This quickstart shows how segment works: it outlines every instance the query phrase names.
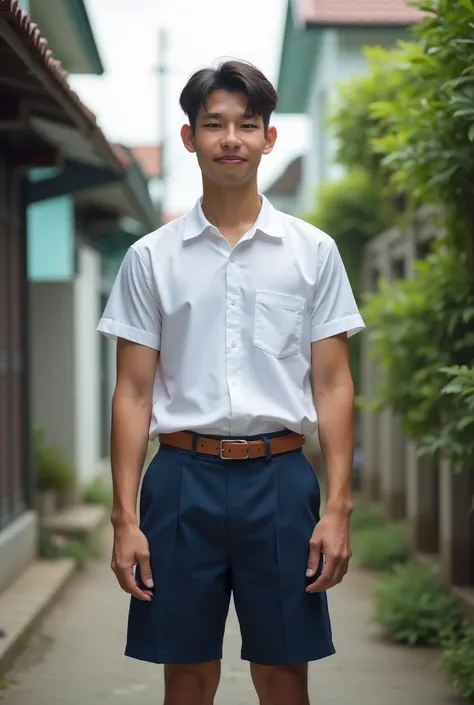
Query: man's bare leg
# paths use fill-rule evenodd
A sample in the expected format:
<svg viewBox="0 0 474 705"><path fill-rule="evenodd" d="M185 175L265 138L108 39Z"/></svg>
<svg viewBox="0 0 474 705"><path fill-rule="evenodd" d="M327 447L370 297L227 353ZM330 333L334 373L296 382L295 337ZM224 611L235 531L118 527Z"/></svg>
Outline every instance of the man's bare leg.
<svg viewBox="0 0 474 705"><path fill-rule="evenodd" d="M307 664L303 664L288 666L264 666L255 664L251 664L251 673L253 682L259 698L260 705L310 705L308 693L308 669Z"/></svg>
<svg viewBox="0 0 474 705"><path fill-rule="evenodd" d="M220 679L221 665L220 661L212 661L207 663L186 665L165 665L164 671L165 677L165 696L164 705L213 705L215 696Z"/></svg>

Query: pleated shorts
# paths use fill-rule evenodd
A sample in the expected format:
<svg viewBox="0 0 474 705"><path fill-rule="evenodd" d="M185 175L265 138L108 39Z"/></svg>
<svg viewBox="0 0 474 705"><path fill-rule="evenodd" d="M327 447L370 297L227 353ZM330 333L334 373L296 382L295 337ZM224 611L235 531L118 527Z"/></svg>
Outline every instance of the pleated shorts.
<svg viewBox="0 0 474 705"><path fill-rule="evenodd" d="M125 655L152 663L193 664L222 659L223 639L231 596L234 602L242 638L241 659L264 665L290 665L317 660L335 653L326 593L307 594L305 589L310 581L306 577L310 537L319 518L320 492L317 478L301 449L259 460L227 460L162 445L145 472L140 493L140 525L149 542L154 583L152 602L144 602L132 597L129 611Z"/></svg>

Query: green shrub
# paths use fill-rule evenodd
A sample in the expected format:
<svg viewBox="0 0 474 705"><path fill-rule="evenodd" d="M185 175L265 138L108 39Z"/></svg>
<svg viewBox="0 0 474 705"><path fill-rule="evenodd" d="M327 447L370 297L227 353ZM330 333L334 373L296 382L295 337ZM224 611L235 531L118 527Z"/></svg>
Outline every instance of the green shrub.
<svg viewBox="0 0 474 705"><path fill-rule="evenodd" d="M357 563L362 567L370 570L383 571L389 570L398 564L407 562L409 555L409 546L406 525L396 523L387 525L363 529L354 535L353 542L354 556Z"/></svg>
<svg viewBox="0 0 474 705"><path fill-rule="evenodd" d="M76 479L76 474L74 469L64 456L59 448L45 444L44 439L44 432L41 430L37 430L34 435L33 452L33 460L35 472L37 489L41 491L62 491L74 487Z"/></svg>
<svg viewBox="0 0 474 705"><path fill-rule="evenodd" d="M441 663L446 673L449 685L454 688L461 697L471 702L474 702L474 627L465 623L462 631L451 630L444 638L442 643L443 651L441 658Z"/></svg>
<svg viewBox="0 0 474 705"><path fill-rule="evenodd" d="M383 520L379 510L372 503L364 501L360 501L355 504L351 519L351 532L355 534L363 530L371 528L379 527L383 525Z"/></svg>
<svg viewBox="0 0 474 705"><path fill-rule="evenodd" d="M110 509L112 505L112 487L98 478L90 483L84 490L83 497L83 501L87 504L95 504L102 505Z"/></svg>
<svg viewBox="0 0 474 705"><path fill-rule="evenodd" d="M394 567L393 575L385 577L374 589L375 611L375 618L389 637L395 641L415 645L440 645L444 633L460 624L460 618L455 601L444 589L434 571L430 567L408 564Z"/></svg>

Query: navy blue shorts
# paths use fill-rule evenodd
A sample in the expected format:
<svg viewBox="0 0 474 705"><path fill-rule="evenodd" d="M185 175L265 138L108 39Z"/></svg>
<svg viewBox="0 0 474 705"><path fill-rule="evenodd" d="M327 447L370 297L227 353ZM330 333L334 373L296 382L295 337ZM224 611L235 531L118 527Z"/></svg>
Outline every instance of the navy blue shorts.
<svg viewBox="0 0 474 705"><path fill-rule="evenodd" d="M334 653L326 593L308 594L306 573L310 537L319 518L320 492L316 475L301 450L261 459L231 461L161 445L144 476L140 498L140 524L149 542L155 595L150 603L131 598L125 655L152 663L191 664L221 659L225 625L232 593L240 625L242 640L241 658L262 665L289 665L321 659Z"/></svg>

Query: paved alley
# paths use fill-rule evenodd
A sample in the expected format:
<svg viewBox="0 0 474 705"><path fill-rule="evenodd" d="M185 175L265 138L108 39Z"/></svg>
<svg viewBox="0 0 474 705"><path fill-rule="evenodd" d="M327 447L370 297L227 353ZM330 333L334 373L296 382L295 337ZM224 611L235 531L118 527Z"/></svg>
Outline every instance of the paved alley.
<svg viewBox="0 0 474 705"><path fill-rule="evenodd" d="M120 591L109 568L107 555L103 561L95 561L69 588L32 638L7 678L0 693L0 705L99 705L103 703L145 705L162 704L163 685L161 668L127 659L122 655L125 619L128 597ZM432 705L452 705L455 701L445 691L433 651L414 650L385 643L370 622L371 601L370 596L372 578L353 570L342 585L330 592L330 603L333 619L337 655L310 667L312 703L320 705L349 703L358 705L417 705L428 702ZM232 611L228 624L222 682L215 703L219 705L250 705L256 701L245 664L239 659L240 639L235 615Z"/></svg>

